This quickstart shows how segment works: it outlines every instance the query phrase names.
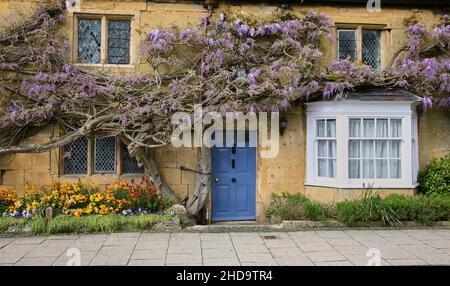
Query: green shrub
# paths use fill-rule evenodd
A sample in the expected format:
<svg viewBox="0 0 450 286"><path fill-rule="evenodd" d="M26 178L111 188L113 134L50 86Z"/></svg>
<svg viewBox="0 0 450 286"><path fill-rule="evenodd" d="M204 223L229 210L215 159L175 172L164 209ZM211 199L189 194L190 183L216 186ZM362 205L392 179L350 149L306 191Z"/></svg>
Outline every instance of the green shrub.
<svg viewBox="0 0 450 286"><path fill-rule="evenodd" d="M326 219L325 209L319 204L317 203L310 203L305 205L305 214L308 219L315 221L322 221Z"/></svg>
<svg viewBox="0 0 450 286"><path fill-rule="evenodd" d="M421 195L412 197L396 194L392 194L383 199L374 194L366 195L361 199L356 201L349 201L341 202L336 204L336 216L338 220L347 225L352 225L356 222L383 221L389 225L395 225L402 221L417 221L425 224L429 224L435 221L446 221L450 219L450 196L441 194Z"/></svg>
<svg viewBox="0 0 450 286"><path fill-rule="evenodd" d="M72 233L78 233L82 231L84 227L84 222L83 218L66 215L60 215L55 217L48 221L46 229L48 234Z"/></svg>
<svg viewBox="0 0 450 286"><path fill-rule="evenodd" d="M391 209L396 213L398 220L403 221L412 221L416 220L418 215L421 211L421 207L420 198L413 197L409 197L402 195L396 194L392 194L388 196L384 199L385 205Z"/></svg>
<svg viewBox="0 0 450 286"><path fill-rule="evenodd" d="M7 231L9 227L16 219L9 217L0 217L0 233L3 233Z"/></svg>
<svg viewBox="0 0 450 286"><path fill-rule="evenodd" d="M378 193L374 192L370 185L364 192L360 200L340 202L336 204L337 219L343 223L349 225L351 225L357 222L383 221L387 225L395 225L399 223L399 220L396 213L389 205L385 204L383 200Z"/></svg>
<svg viewBox="0 0 450 286"><path fill-rule="evenodd" d="M347 225L353 225L356 221L361 221L361 217L359 216L360 206L360 202L358 201L343 201L345 202L340 202L336 204L336 219L341 222Z"/></svg>
<svg viewBox="0 0 450 286"><path fill-rule="evenodd" d="M122 230L124 226L126 218L120 215L111 214L111 215L102 216L94 215L88 216L84 218L84 225L85 231L90 232L102 232L109 233Z"/></svg>
<svg viewBox="0 0 450 286"><path fill-rule="evenodd" d="M28 226L29 226L31 230L31 234L36 235L41 234L45 234L46 232L46 222L43 216L35 216L29 221Z"/></svg>
<svg viewBox="0 0 450 286"><path fill-rule="evenodd" d="M450 196L448 195L436 194L432 194L427 196L418 196L417 198L420 204L420 209L417 215L416 220L423 223L428 224L434 221L446 221L450 219Z"/></svg>
<svg viewBox="0 0 450 286"><path fill-rule="evenodd" d="M445 194L439 194L421 195L410 197L394 194L384 198L384 203L390 207L397 215L399 220L408 221L416 221L428 224L434 221L445 221L450 219L450 196Z"/></svg>
<svg viewBox="0 0 450 286"><path fill-rule="evenodd" d="M170 215L164 215L146 214L148 215L143 215L131 216L126 218L127 223L133 227L135 229L140 230L144 230L149 229L155 224L171 217Z"/></svg>
<svg viewBox="0 0 450 286"><path fill-rule="evenodd" d="M161 201L162 209L166 210L172 207L176 203L173 198L172 198L167 195L162 194L161 197Z"/></svg>
<svg viewBox="0 0 450 286"><path fill-rule="evenodd" d="M313 220L323 220L327 217L325 215L325 210L323 206L317 203L312 203L309 199L302 195L298 194L292 194L284 193L280 196L281 195L272 194L272 198L266 211L266 217L270 218L273 220L302 220L306 219Z"/></svg>
<svg viewBox="0 0 450 286"><path fill-rule="evenodd" d="M7 231L9 227L23 227L31 220L26 218L4 217L0 217L0 234L5 232Z"/></svg>
<svg viewBox="0 0 450 286"><path fill-rule="evenodd" d="M450 195L450 154L441 158L434 158L418 175L419 188L422 193L429 194L435 193L440 194L446 194Z"/></svg>

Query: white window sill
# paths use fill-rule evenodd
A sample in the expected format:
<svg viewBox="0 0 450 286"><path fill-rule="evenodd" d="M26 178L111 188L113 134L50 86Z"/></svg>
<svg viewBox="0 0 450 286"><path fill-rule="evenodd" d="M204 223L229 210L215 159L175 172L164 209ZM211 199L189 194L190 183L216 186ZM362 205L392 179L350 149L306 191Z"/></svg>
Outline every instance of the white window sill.
<svg viewBox="0 0 450 286"><path fill-rule="evenodd" d="M409 189L416 188L419 183L409 184L402 182L379 182L375 181L369 182L365 182L364 188L362 183L356 183L344 184L336 182L337 183L319 182L307 182L303 185L307 186L322 187L334 188L345 189L363 189L368 187L372 185L372 189Z"/></svg>

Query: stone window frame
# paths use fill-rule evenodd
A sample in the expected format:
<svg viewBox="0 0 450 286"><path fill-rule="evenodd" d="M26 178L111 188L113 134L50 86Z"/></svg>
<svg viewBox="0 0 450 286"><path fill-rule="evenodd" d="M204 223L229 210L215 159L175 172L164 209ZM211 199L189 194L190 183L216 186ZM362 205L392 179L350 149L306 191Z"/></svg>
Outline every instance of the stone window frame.
<svg viewBox="0 0 450 286"><path fill-rule="evenodd" d="M418 185L417 178L419 161L418 157L417 116L415 109L418 103L414 102L404 101L377 102L371 101L363 102L355 100L346 100L341 102L315 102L307 103L306 122L307 143L306 148L306 180L305 185L328 187L356 189L364 187L363 185L373 184L374 188L414 188ZM402 119L401 156L401 178L372 178L368 179L360 178L349 178L348 164L349 158L348 154L349 130L349 119L358 117L367 118L378 117L387 118ZM316 120L334 118L336 119L337 160L336 177L332 178L318 176L316 157L317 150L316 145L315 131L316 127Z"/></svg>
<svg viewBox="0 0 450 286"><path fill-rule="evenodd" d="M380 46L381 60L379 69L382 69L389 65L390 56L389 41L391 30L388 25L380 24L370 24L366 23L362 24L358 23L343 23L339 22L335 24L334 35L335 41L334 56L331 58L339 59L339 30L355 30L356 50L356 61L362 62L362 36L363 30L377 30L381 31L380 40Z"/></svg>
<svg viewBox="0 0 450 286"><path fill-rule="evenodd" d="M130 69L132 72L138 63L137 56L137 45L140 43L135 32L140 18L136 11L121 11L95 10L90 11L78 10L71 13L73 17L72 54L72 63L77 66L90 68L109 68ZM78 23L79 19L92 19L101 20L101 42L100 63L82 63L78 62ZM108 20L130 20L130 37L129 54L130 58L128 64L112 64L108 63Z"/></svg>
<svg viewBox="0 0 450 286"><path fill-rule="evenodd" d="M59 177L66 178L88 178L102 176L116 176L120 177L135 176L140 176L145 173L124 173L123 158L122 149L121 147L124 143L117 137L115 138L116 142L115 147L115 172L94 172L94 158L95 138L96 138L94 134L89 134L91 135L86 136L88 142L87 159L87 173L83 174L64 174L64 146L59 149L60 154L61 154L59 162Z"/></svg>

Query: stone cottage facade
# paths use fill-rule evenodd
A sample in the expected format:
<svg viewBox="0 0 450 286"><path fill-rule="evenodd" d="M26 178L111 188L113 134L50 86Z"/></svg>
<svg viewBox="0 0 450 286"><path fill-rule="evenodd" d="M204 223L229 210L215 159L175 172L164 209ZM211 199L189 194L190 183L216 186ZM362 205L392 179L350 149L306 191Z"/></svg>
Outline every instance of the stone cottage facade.
<svg viewBox="0 0 450 286"><path fill-rule="evenodd" d="M234 150L222 157L213 151L213 160L228 160L239 167L242 162L246 162L246 197L239 196L239 186L235 187L233 195L220 195L219 174L213 161L213 189L206 206L211 220L264 219L264 209L273 193L301 193L312 199L327 203L357 198L362 194L362 183L370 183L384 195L392 193L415 195L417 172L434 157L442 157L450 152L450 111L436 108L423 113L417 109L419 97L400 90L396 96L390 98L381 90L374 90L364 101L357 93L349 94L346 100L335 102L316 101L308 103L299 102L285 116L287 125L280 139L280 152L275 158L261 158L260 147L240 158ZM207 15L207 10L201 1L151 1L139 0L113 1L81 0L68 12L65 24L60 28L60 36L70 43L72 51L67 60L89 71L120 75L145 73L150 68L140 57L139 43L152 28L167 27L173 22L180 26L198 23L200 17ZM376 68L386 67L393 55L402 45L405 39L403 21L405 17L417 14L431 27L445 12L445 7L435 1L387 1L382 1L381 12L368 12L365 1L304 1L303 5L296 1L277 4L272 1L214 1L213 14L229 11L245 14L265 15L285 4L296 14L312 10L323 12L332 17L336 44L328 43L323 61L326 65L344 54L366 62ZM94 134L66 147L41 154L17 154L0 157L0 187L23 189L24 184L45 185L55 181L73 181L79 178L92 180L102 185L122 179L140 178L142 172L116 138L97 139ZM167 147L154 150L161 172L171 187L182 198L194 191L195 174L187 169L196 169L197 149ZM40 0L0 0L0 16L29 13ZM62 134L58 126L50 126L26 140L22 144L49 142ZM98 51L93 55L84 53L89 44L85 35L98 35ZM108 45L112 38L117 40L117 47ZM239 180L240 173L236 171L233 178ZM239 215L239 206L246 215ZM78 154L66 157L67 153ZM217 212L222 207L224 212Z"/></svg>

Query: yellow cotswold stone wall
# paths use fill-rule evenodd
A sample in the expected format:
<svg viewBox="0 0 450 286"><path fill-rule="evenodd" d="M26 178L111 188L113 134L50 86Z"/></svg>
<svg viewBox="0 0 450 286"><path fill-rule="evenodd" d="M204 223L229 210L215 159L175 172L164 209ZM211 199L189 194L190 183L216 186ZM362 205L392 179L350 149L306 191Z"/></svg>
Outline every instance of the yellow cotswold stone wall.
<svg viewBox="0 0 450 286"><path fill-rule="evenodd" d="M257 194L256 198L257 204L257 216L259 220L263 220L264 211L265 207L269 201L272 193L283 193L283 192L304 194L304 185L306 170L306 116L305 118L306 107L302 105L296 105L286 116L288 123L287 128L284 133L280 138L280 144L278 157L272 158L262 158L258 155L257 162Z"/></svg>
<svg viewBox="0 0 450 286"><path fill-rule="evenodd" d="M441 157L447 154L450 154L450 113L448 109L440 108L433 108L426 111L425 114L420 114L418 122L419 156L419 160L420 168L422 168L434 157Z"/></svg>
<svg viewBox="0 0 450 286"><path fill-rule="evenodd" d="M271 159L257 158L257 218L263 220L264 210L272 193L290 192L303 194L313 199L327 203L359 197L362 190L354 189L340 189L313 187L305 187L306 153L305 107L301 103L287 114L288 128L282 137L279 156ZM198 23L200 17L208 14L202 5L191 3L158 3L144 0L126 1L111 1L81 0L81 6L73 12L68 14L66 23L60 28L59 36L74 46L75 14L93 13L100 15L132 15L132 30L131 51L134 56L131 64L123 66L113 65L84 65L83 68L96 72L120 74L146 73L150 68L139 56L139 44L152 28L167 27L173 23L182 26ZM383 58L382 65L387 65L393 53L403 44L404 36L402 20L407 17L417 13L430 28L439 18L443 11L428 9L395 8L383 7L381 13L369 13L364 7L352 6L347 7L326 5L290 5L295 14L313 10L328 14L337 27L343 24L364 25L384 25L382 50ZM38 154L17 154L0 158L0 186L23 190L23 184L48 185L52 180L73 181L75 177L61 176L60 150ZM423 167L433 156L442 156L450 152L450 115L448 110L434 109L419 116L419 150L420 166ZM183 198L193 191L195 177L194 173L180 170L181 166L195 169L197 151L193 149L177 149L168 147L155 150L155 157L161 167L161 171L172 188ZM26 15L31 12L37 3L47 1L37 0L0 0L0 26L8 25L7 16L16 15ZM252 4L236 4L220 3L214 14L229 11L245 14L267 15L279 6L258 3ZM22 143L46 143L60 135L58 128L51 126ZM118 175L95 175L90 178L101 184L129 178ZM323 63L329 62L336 58L336 47L334 43L324 42L326 49ZM383 190L383 195L393 192L408 194L414 194L415 190L399 189L397 190ZM67 55L67 61L72 62L75 54L74 48L72 54ZM206 207L212 206L210 200Z"/></svg>

